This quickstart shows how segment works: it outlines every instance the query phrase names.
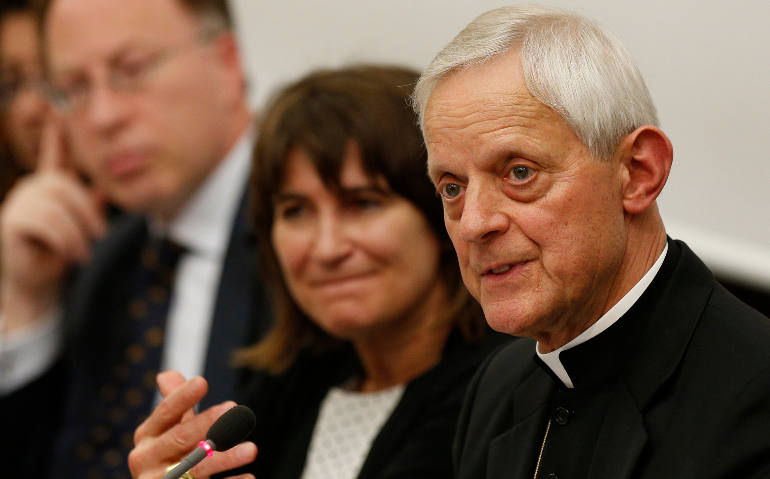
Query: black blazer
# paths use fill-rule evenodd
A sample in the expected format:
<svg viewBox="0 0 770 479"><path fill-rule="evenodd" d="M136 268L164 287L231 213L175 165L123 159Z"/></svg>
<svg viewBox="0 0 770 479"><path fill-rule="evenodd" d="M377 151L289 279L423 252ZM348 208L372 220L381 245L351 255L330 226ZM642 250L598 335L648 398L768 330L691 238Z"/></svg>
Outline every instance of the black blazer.
<svg viewBox="0 0 770 479"><path fill-rule="evenodd" d="M65 326L65 351L58 363L40 378L21 390L0 399L0 416L4 429L19 438L3 454L9 453L3 471L18 471L21 476L44 477L67 404L88 404L99 399L93 395L69 390L73 370L86 371L95 385L103 382L111 356L117 352L113 345L119 344L128 327L115 318L124 318L126 277L122 274L136 262L148 234L146 221L140 217L118 215L111 225L109 235L95 245L91 262L73 274L63 321ZM245 194L238 210L226 253L218 290L204 373L209 380L210 390L201 407L206 407L236 396L239 387L248 382L251 372L245 369L234 369L228 363L232 351L254 342L270 324L271 313L257 271L255 237L250 224Z"/></svg>
<svg viewBox="0 0 770 479"><path fill-rule="evenodd" d="M459 333L453 333L446 346L440 363L424 374L408 383L402 397L391 415L377 435L358 475L358 479L410 478L421 479L451 477L451 443L463 396L469 380L480 363L493 349L509 341L508 337L491 332L481 344L472 345L465 342ZM319 412L320 404L330 388L350 377L356 360L350 350L318 355L305 354L283 375L276 377L264 377L256 384L245 402L257 413L257 424L250 440L257 444L259 452L256 462L245 470L263 479L295 479L300 477L304 468L308 448Z"/></svg>
<svg viewBox="0 0 770 479"><path fill-rule="evenodd" d="M710 271L683 242L669 240L669 251L657 278L621 321L627 317L640 326L630 342L616 380L600 386L608 405L591 419L597 427L597 436L588 446L580 444L581 437L574 437L576 448L589 452L579 459L585 467L585 477L572 471L541 471L539 478L553 472L563 479L586 477L593 479L728 478L770 478L770 320L740 302L715 281ZM458 479L502 478L513 479L533 477L548 418L552 413L550 400L559 388L553 378L533 360L534 340L520 340L498 352L483 365L471 384L459 425L453 452Z"/></svg>

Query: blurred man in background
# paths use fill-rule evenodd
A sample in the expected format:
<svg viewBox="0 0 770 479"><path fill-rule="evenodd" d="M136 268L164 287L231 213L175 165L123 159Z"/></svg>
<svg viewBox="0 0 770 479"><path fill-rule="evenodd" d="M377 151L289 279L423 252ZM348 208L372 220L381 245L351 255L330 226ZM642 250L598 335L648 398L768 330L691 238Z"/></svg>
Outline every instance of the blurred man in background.
<svg viewBox="0 0 770 479"><path fill-rule="evenodd" d="M253 239L244 211L253 135L244 79L228 8L224 0L51 0L41 6L42 43L48 82L61 128L51 132L69 147L42 154L36 172L12 189L0 216L2 255L2 400L3 422L16 426L19 472L30 477L127 477L126 455L132 444L132 431L150 411L155 397L155 375L159 369L179 369L186 375L205 374L211 381L208 401L212 404L234 395L242 373L229 366L230 352L253 341L268 323L268 311L254 267ZM56 419L41 425L32 407L54 409ZM107 217L106 203L114 205L123 213Z"/></svg>

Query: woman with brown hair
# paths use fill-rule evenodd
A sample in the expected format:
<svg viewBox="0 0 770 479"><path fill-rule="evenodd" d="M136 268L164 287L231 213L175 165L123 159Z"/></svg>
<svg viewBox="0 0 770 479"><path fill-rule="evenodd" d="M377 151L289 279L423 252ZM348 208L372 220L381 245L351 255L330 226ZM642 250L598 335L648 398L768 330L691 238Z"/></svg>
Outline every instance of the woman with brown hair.
<svg viewBox="0 0 770 479"><path fill-rule="evenodd" d="M259 458L244 469L262 478L319 478L451 477L451 440L465 388L477 365L502 339L488 331L479 307L463 286L453 249L444 229L441 205L425 173L425 147L408 100L418 74L405 68L365 66L313 73L281 91L268 108L261 125L253 175L254 211L263 277L272 295L276 323L259 344L241 353L238 360L265 371L243 402L254 410L258 423L250 439L259 447ZM183 415L205 392L205 383L200 377L186 382L172 372L158 377L165 400L137 431L136 446L129 459L135 477L155 477L195 445L221 409L214 408L197 416ZM230 452L208 459L192 470L198 478L248 462L254 446L240 445Z"/></svg>

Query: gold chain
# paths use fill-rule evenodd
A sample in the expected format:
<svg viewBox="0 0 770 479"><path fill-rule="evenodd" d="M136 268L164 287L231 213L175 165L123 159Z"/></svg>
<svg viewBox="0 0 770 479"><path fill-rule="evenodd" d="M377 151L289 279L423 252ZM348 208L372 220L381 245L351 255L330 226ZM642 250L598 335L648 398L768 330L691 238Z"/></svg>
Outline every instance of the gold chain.
<svg viewBox="0 0 770 479"><path fill-rule="evenodd" d="M542 459L544 450L549 432L551 425L551 419L549 418L544 436L542 444L540 450L538 458L534 475L534 479L537 479L538 474Z"/></svg>

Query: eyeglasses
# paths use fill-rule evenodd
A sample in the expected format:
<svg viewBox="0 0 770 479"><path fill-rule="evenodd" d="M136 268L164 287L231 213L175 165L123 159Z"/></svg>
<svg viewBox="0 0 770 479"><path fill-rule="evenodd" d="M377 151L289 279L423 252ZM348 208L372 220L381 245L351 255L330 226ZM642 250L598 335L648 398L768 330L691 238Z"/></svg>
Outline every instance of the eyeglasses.
<svg viewBox="0 0 770 479"><path fill-rule="evenodd" d="M114 92L125 93L140 93L147 90L165 65L187 53L205 46L212 40L217 32L202 33L194 42L152 54L139 60L120 62L108 66L106 78L106 86ZM96 83L92 77L84 77L65 85L48 84L46 90L55 108L61 113L67 115L74 115L84 112L89 105Z"/></svg>

